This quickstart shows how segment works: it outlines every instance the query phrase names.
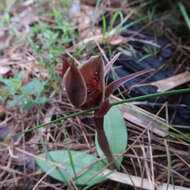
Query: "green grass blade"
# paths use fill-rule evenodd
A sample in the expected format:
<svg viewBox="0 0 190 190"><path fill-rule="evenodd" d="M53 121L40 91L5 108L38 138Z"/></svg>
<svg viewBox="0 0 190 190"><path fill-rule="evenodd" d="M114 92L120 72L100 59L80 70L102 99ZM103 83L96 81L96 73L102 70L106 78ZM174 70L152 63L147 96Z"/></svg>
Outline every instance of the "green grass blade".
<svg viewBox="0 0 190 190"><path fill-rule="evenodd" d="M114 106L125 103L129 102L136 101L144 100L149 98L161 96L166 95L170 95L186 93L190 93L190 88L185 88L187 89L170 90L170 91L155 93L150 94L136 97L129 98L121 101L115 102L110 104L111 107ZM21 132L16 133L15 136L18 135L24 134L25 133L30 132L36 129L38 129L42 127L45 127L51 124L57 123L57 122L65 120L69 118L75 117L79 115L83 115L89 112L94 111L99 109L99 107L95 107L84 111L77 112L60 118L44 124L38 125L36 127L25 130ZM181 135L189 142L190 142L190 137L185 134L174 128L170 128L172 129L176 132Z"/></svg>
<svg viewBox="0 0 190 190"><path fill-rule="evenodd" d="M179 2L178 1L178 5L182 14L187 25L189 30L190 30L190 18L187 12L185 7L184 7L183 3Z"/></svg>
<svg viewBox="0 0 190 190"><path fill-rule="evenodd" d="M68 142L67 144L68 140L66 133L65 128L63 128L65 141L66 141L66 144L68 156L70 163L72 169L74 174L75 179L77 180L77 175L75 167L72 156L69 146Z"/></svg>
<svg viewBox="0 0 190 190"><path fill-rule="evenodd" d="M94 31L95 24L97 17L98 8L100 4L101 0L97 0L96 6L95 9L92 20L92 31Z"/></svg>

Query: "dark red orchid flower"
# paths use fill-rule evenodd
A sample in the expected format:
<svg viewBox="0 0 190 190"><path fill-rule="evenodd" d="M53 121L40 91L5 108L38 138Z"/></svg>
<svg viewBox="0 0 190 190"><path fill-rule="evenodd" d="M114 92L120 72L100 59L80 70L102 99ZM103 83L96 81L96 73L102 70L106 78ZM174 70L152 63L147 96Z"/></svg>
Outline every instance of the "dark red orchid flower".
<svg viewBox="0 0 190 190"><path fill-rule="evenodd" d="M108 111L110 107L109 102L109 97L115 90L126 82L132 79L148 72L153 71L153 69L143 70L123 77L105 86L105 76L110 70L116 59L120 56L119 52L105 67L102 59L101 55L95 56L90 59L85 63L78 68L74 62L70 64L63 56L63 73L64 77L63 79L65 88L68 98L72 104L76 107L83 109L88 109L93 107L100 106L99 110L95 111L94 115L94 119L96 127L98 138L98 142L102 150L110 163L110 169L116 168L114 166L114 160L111 152L109 146L106 136L104 132L103 127L104 116Z"/></svg>

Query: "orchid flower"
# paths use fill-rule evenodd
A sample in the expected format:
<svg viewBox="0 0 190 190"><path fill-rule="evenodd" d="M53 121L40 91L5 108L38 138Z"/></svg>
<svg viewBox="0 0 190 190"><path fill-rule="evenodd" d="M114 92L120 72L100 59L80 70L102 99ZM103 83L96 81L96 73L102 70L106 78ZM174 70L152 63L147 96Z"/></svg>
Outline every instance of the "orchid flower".
<svg viewBox="0 0 190 190"><path fill-rule="evenodd" d="M115 169L114 163L114 159L111 152L103 127L104 115L109 111L110 107L109 101L109 97L115 90L126 82L130 80L148 72L153 71L153 69L143 70L123 77L115 81L114 81L107 85L105 83L105 76L110 70L114 62L117 60L121 53L117 53L114 57L105 67L101 55L92 57L85 63L78 68L74 62L70 63L63 56L63 76L64 74L63 81L67 96L70 101L74 106L84 110L98 106L100 107L99 110L95 111L94 115L94 119L98 138L98 142L102 150L107 158L110 165L110 169Z"/></svg>

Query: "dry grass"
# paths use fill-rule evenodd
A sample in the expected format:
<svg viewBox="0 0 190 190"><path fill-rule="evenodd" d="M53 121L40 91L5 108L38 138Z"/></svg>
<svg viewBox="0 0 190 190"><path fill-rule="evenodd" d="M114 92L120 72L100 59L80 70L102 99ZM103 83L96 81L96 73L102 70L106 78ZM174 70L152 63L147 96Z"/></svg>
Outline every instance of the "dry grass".
<svg viewBox="0 0 190 190"><path fill-rule="evenodd" d="M61 60L59 59L65 49L67 49L66 53L73 52L73 56L79 60L83 60L100 51L105 47L105 51L110 48L114 51L115 47L109 44L98 49L97 43L101 43L103 35L98 40L89 36L81 40L86 41L88 46L76 52L77 44L81 43L72 32L71 28L65 33L66 37L72 40L67 43L62 43L60 39L64 33L58 26L60 18L65 19L68 23L72 21L67 18L69 13L62 12L60 7L67 6L60 3L62 1L46 1L42 2L34 1L22 1L16 2L7 10L11 18L6 21L4 13L6 5L11 5L3 1L0 3L2 12L0 16L0 20L4 19L0 32L0 76L9 79L14 76L18 75L19 71L24 71L21 83L21 85L26 85L34 78L47 82L43 94L51 99L47 103L40 105L35 104L30 110L23 110L20 104L7 109L7 106L12 96L7 92L1 90L5 85L0 83L0 123L0 189L68 189L66 185L47 176L37 167L34 160L35 156L44 151L41 143L39 134L37 130L17 136L14 136L16 132L23 131L34 127L40 124L49 122L58 118L80 111L72 106L68 101L64 93L60 84L61 78ZM190 188L190 144L182 139L175 137L160 137L148 129L139 126L126 120L126 124L128 131L128 146L125 153L120 172L128 176L132 175L141 177L143 184L143 179L147 179L154 184L158 182ZM68 143L71 150L85 151L91 154L97 155L94 142L95 130L91 113L66 120L38 129L48 150L59 150L66 149ZM171 35L174 50L168 64L174 61L178 66L174 74L183 67L186 67L189 59L188 45L183 40L179 41L180 38ZM128 186L121 183L107 180L90 188L93 189L140 189L140 188ZM58 31L58 35L55 41L53 38L51 43L45 47L42 46L48 41L43 34L48 35L48 28L54 32ZM112 12L121 8L119 3L114 7L109 4L109 1L105 1L108 5L102 4L100 12L105 14L105 10ZM189 126L176 126L176 128L190 135ZM166 116L166 123L168 116L167 109L168 102L165 102L162 108ZM131 12L130 4L125 4L127 13ZM64 141L65 138L62 126L64 127L68 138L67 142ZM34 29L37 31L31 31L31 27L39 24L39 28ZM94 36L101 35L95 29ZM73 189L82 189L82 187L73 186ZM128 45L121 44L121 48L126 48ZM83 0L81 6L88 6ZM133 17L135 18L138 13L136 11ZM45 22L48 26L42 26ZM121 41L117 41L119 47ZM88 25L87 31L91 30ZM94 10L94 3L91 8ZM27 39L31 39L32 43ZM91 46L87 43L91 42ZM55 47L58 47L55 52Z"/></svg>

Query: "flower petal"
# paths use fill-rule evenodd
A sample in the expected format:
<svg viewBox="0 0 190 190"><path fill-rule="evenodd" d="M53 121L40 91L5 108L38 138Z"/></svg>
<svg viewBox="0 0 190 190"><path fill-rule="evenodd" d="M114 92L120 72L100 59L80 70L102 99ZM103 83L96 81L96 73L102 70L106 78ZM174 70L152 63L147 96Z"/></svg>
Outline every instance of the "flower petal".
<svg viewBox="0 0 190 190"><path fill-rule="evenodd" d="M70 66L70 64L66 58L64 57L62 57L62 75L63 77L65 73Z"/></svg>
<svg viewBox="0 0 190 190"><path fill-rule="evenodd" d="M96 117L104 117L104 114L105 116L108 111L109 111L110 107L109 99L107 97L107 100L106 98L102 104L101 102L100 109L96 110L94 114Z"/></svg>
<svg viewBox="0 0 190 190"><path fill-rule="evenodd" d="M65 74L64 80L64 84L66 91L68 97L70 101L74 106L79 107L83 104L85 103L87 95L87 88L83 77L81 73L74 63L72 63L69 69Z"/></svg>
<svg viewBox="0 0 190 190"><path fill-rule="evenodd" d="M102 103L104 99L104 89L105 91L104 82L104 65L101 56L95 56L97 57L93 57L79 68L80 71L85 81L87 88L87 98L85 104L80 108L85 109L87 109L91 107L96 107L94 106L100 105L101 101Z"/></svg>
<svg viewBox="0 0 190 190"><path fill-rule="evenodd" d="M107 62L107 65L105 67L105 71L104 75L105 77L110 70L112 66L122 53L120 52L118 53L113 57L111 61L110 60L108 64Z"/></svg>
<svg viewBox="0 0 190 190"><path fill-rule="evenodd" d="M141 71L128 75L123 77L117 80L112 82L108 85L106 86L105 93L105 98L109 97L115 90L126 82L135 78L141 75L149 72L154 71L154 69L149 69Z"/></svg>

